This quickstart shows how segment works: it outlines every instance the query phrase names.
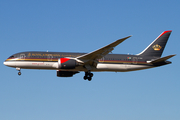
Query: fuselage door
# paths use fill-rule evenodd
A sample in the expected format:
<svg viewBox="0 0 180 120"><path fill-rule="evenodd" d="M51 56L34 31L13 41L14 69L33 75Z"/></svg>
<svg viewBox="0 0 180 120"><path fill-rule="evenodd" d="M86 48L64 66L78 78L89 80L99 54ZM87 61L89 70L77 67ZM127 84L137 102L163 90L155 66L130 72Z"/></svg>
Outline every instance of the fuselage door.
<svg viewBox="0 0 180 120"><path fill-rule="evenodd" d="M103 56L100 60L99 58L99 62L104 62L104 58Z"/></svg>
<svg viewBox="0 0 180 120"><path fill-rule="evenodd" d="M52 54L48 54L47 59L48 61L52 61L53 55Z"/></svg>
<svg viewBox="0 0 180 120"><path fill-rule="evenodd" d="M26 56L24 55L26 54L20 54L20 59L23 59L24 60Z"/></svg>
<svg viewBox="0 0 180 120"><path fill-rule="evenodd" d="M133 57L133 64L137 64L138 59L136 58L138 57Z"/></svg>

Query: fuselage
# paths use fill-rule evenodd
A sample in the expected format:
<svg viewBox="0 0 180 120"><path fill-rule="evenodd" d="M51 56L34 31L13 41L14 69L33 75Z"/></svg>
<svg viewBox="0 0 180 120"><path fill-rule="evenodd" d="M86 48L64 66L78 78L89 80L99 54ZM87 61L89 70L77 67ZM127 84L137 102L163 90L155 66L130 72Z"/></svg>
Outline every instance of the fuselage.
<svg viewBox="0 0 180 120"><path fill-rule="evenodd" d="M78 66L74 69L61 69L57 68L58 59L61 58L75 58L84 54L87 54L85 53L78 53L58 52L45 52L32 51L28 52L23 52L15 54L9 57L4 63L7 66L16 68L27 69L44 69L70 71L84 71L87 69L82 66ZM121 72L132 71L150 68L155 67L157 67L153 65L148 63L147 61L154 59L156 59L157 58L153 58L143 57L138 55L134 55L116 54L109 54L103 57L104 58L99 59L96 67L93 67L91 71L110 71Z"/></svg>
<svg viewBox="0 0 180 120"><path fill-rule="evenodd" d="M176 55L171 55L160 58L166 45L168 39L172 31L165 31L157 37L153 42L140 53L136 55L122 54L109 54L114 48L125 40L131 37L131 36L119 39L101 48L89 53L81 53L59 52L45 52L35 51L23 52L15 54L9 57L4 63L7 66L17 68L15 69L19 71L17 75L21 75L21 69L40 69L57 70L57 76L60 77L71 77L75 74L79 73L80 71L84 71L85 73L84 80L89 80L90 82L94 74L90 72L93 72L104 71L123 72L139 70L151 68L169 64L172 62L168 61L167 60Z"/></svg>

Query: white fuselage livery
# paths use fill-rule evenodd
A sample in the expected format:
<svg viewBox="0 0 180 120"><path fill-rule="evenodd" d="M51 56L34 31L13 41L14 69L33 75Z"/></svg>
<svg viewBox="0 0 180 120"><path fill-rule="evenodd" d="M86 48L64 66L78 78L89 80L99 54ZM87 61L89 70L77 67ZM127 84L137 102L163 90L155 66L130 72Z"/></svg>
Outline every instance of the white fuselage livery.
<svg viewBox="0 0 180 120"><path fill-rule="evenodd" d="M37 62L15 61L7 61L3 63L5 64L5 65L10 67L25 69L45 69L54 70L71 71L87 71L85 70L87 69L82 66L78 66L74 69L59 69L58 66L58 62ZM108 71L123 72L139 70L151 68L154 66L146 65L130 64L115 64L101 63L101 62L97 64L96 68L94 67L92 67L91 71Z"/></svg>

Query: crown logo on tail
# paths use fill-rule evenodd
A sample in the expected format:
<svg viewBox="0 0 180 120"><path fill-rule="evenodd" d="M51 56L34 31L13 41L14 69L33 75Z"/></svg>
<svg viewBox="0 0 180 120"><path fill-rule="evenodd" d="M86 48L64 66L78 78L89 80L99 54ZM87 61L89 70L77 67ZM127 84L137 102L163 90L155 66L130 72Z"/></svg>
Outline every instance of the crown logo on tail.
<svg viewBox="0 0 180 120"><path fill-rule="evenodd" d="M152 47L155 51L159 51L162 47L159 45L157 44Z"/></svg>

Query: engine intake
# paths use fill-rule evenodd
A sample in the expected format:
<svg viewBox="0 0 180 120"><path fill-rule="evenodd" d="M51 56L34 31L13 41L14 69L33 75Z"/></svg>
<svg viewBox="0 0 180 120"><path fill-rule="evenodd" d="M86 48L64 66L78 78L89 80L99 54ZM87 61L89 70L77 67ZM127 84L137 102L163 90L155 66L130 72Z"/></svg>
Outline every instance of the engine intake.
<svg viewBox="0 0 180 120"><path fill-rule="evenodd" d="M58 61L58 68L61 69L74 69L77 65L77 64L76 60L68 58L59 58Z"/></svg>

